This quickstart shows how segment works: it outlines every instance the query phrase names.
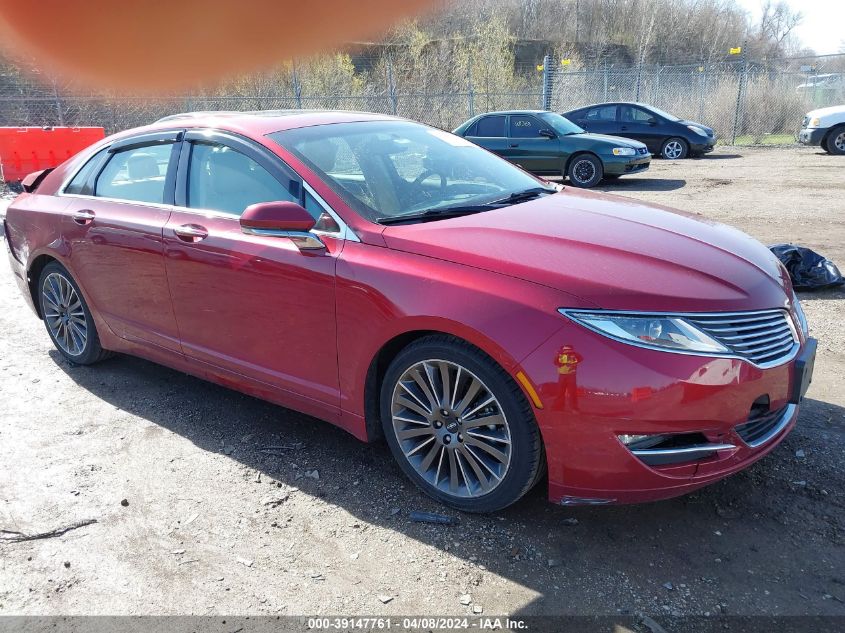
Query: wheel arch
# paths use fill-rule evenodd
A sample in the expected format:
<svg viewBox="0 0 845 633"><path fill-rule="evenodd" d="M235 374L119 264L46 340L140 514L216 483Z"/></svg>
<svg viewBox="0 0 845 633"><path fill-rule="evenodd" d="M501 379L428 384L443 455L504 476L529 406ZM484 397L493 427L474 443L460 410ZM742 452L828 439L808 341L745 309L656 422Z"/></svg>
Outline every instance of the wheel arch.
<svg viewBox="0 0 845 633"><path fill-rule="evenodd" d="M428 336L439 335L452 337L472 346L487 356L501 368L518 386L527 400L531 403L531 395L525 392L525 388L514 376L518 363L513 359L499 346L492 341L479 339L484 337L471 336L439 324L426 327L411 329L395 334L383 343L372 356L364 378L364 415L366 431L368 441L375 441L383 437L380 419L380 400L381 384L388 367L400 352L415 341Z"/></svg>
<svg viewBox="0 0 845 633"><path fill-rule="evenodd" d="M826 149L828 141L833 135L834 133L838 133L840 131L845 131L845 122L841 122L833 125L829 128L821 140L819 144L822 148Z"/></svg>
<svg viewBox="0 0 845 633"><path fill-rule="evenodd" d="M604 168L604 162L601 158L596 152L591 149L579 149L570 155L565 162L563 175L565 178L568 174L570 166L575 159L581 156L585 155L589 155L597 159L602 165Z"/></svg>
<svg viewBox="0 0 845 633"><path fill-rule="evenodd" d="M56 262L63 266L65 265L57 258L49 254L43 253L34 258L30 264L27 273L27 278L30 295L38 317L43 320L40 302L38 295L38 283L42 271L49 263Z"/></svg>

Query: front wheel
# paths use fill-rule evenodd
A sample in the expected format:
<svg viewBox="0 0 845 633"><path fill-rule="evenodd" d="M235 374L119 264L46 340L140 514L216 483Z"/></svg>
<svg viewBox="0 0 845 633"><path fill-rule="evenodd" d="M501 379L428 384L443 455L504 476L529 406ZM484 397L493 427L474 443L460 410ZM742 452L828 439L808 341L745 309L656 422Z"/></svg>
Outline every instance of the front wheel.
<svg viewBox="0 0 845 633"><path fill-rule="evenodd" d="M664 159L675 160L686 158L689 152L689 145L684 139L678 138L669 138L663 143L661 150L661 155Z"/></svg>
<svg viewBox="0 0 845 633"><path fill-rule="evenodd" d="M110 353L101 347L93 318L78 286L66 269L55 261L45 266L40 275L38 284L40 308L49 336L60 353L72 363L83 365L93 364L108 357Z"/></svg>
<svg viewBox="0 0 845 633"><path fill-rule="evenodd" d="M539 431L530 406L517 385L490 357L464 341L445 335L433 335L418 340L399 353L387 370L381 389L381 416L383 429L392 453L406 475L427 494L446 505L468 512L492 512L507 507L522 497L538 480L545 466Z"/></svg>
<svg viewBox="0 0 845 633"><path fill-rule="evenodd" d="M836 155L841 155L845 154L845 126L839 126L830 132L826 140L825 145L828 153Z"/></svg>
<svg viewBox="0 0 845 633"><path fill-rule="evenodd" d="M572 185L582 188L589 188L598 184L603 179L603 166L600 160L596 156L588 154L584 154L574 157L570 163L567 174Z"/></svg>

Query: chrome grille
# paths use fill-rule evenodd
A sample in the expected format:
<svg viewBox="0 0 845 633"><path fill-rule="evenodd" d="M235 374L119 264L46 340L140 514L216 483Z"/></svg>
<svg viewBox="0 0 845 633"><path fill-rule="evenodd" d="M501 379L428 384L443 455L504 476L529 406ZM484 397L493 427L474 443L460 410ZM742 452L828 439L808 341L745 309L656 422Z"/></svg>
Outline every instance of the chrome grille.
<svg viewBox="0 0 845 633"><path fill-rule="evenodd" d="M648 153L648 149L646 148L647 147L637 148L638 154L643 155L647 154Z"/></svg>
<svg viewBox="0 0 845 633"><path fill-rule="evenodd" d="M810 119L808 116L805 116L802 122L802 127L805 128L808 126Z"/></svg>
<svg viewBox="0 0 845 633"><path fill-rule="evenodd" d="M746 359L758 365L773 365L784 360L790 356L797 346L796 336L787 311L777 309L766 311L726 314L714 313L710 315L692 315L684 318L727 347L731 353Z"/></svg>
<svg viewBox="0 0 845 633"><path fill-rule="evenodd" d="M772 438L772 432L784 419L789 407L785 406L780 409L773 411L768 411L758 415L749 418L749 421L735 427L737 432L745 443L753 447L759 446Z"/></svg>

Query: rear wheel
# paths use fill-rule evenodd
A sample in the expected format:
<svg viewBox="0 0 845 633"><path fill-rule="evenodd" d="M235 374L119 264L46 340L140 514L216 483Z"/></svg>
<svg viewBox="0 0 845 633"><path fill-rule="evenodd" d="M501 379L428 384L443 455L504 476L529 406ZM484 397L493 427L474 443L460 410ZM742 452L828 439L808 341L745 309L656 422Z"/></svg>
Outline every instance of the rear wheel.
<svg viewBox="0 0 845 633"><path fill-rule="evenodd" d="M68 360L76 364L86 365L95 363L108 357L110 353L101 347L97 331L89 309L78 286L66 269L55 261L45 266L40 275L38 284L40 309L49 335L58 351Z"/></svg>
<svg viewBox="0 0 845 633"><path fill-rule="evenodd" d="M666 140L663 144L661 150L661 155L664 159L675 160L686 158L689 152L689 144L683 139L674 137Z"/></svg>
<svg viewBox="0 0 845 633"><path fill-rule="evenodd" d="M530 406L519 388L504 371L487 355L463 341L446 335L433 335L418 340L400 352L387 370L381 389L381 415L384 432L393 455L406 475L426 493L446 505L468 512L492 512L506 507L521 498L538 480L545 466L539 431Z"/></svg>
<svg viewBox="0 0 845 633"><path fill-rule="evenodd" d="M840 126L835 128L829 133L825 143L826 149L830 154L841 155L845 154L845 126Z"/></svg>
<svg viewBox="0 0 845 633"><path fill-rule="evenodd" d="M598 184L603 179L603 166L600 160L595 156L591 154L582 154L574 157L570 162L567 174L572 185L583 188L589 188Z"/></svg>

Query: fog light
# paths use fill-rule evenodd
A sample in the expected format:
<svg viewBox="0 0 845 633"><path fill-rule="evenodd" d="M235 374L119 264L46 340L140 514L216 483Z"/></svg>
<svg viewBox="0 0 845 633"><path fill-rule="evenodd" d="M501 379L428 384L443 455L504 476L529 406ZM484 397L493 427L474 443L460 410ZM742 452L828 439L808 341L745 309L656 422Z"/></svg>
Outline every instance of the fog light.
<svg viewBox="0 0 845 633"><path fill-rule="evenodd" d="M649 437L648 435L639 435L623 434L618 435L621 442L627 446L634 443Z"/></svg>

